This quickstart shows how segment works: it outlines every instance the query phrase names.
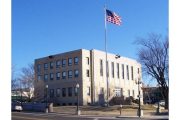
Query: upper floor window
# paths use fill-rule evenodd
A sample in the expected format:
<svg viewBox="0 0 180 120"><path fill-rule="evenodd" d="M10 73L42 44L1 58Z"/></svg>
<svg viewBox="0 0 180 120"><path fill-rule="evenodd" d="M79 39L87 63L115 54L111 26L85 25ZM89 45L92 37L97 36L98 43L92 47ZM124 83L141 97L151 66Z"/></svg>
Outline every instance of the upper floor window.
<svg viewBox="0 0 180 120"><path fill-rule="evenodd" d="M41 65L39 63L37 66L37 72L39 73L41 70Z"/></svg>
<svg viewBox="0 0 180 120"><path fill-rule="evenodd" d="M56 97L60 97L60 88L57 88L56 91Z"/></svg>
<svg viewBox="0 0 180 120"><path fill-rule="evenodd" d="M87 87L88 91L87 89L87 95L91 96L90 95L90 87Z"/></svg>
<svg viewBox="0 0 180 120"><path fill-rule="evenodd" d="M131 66L131 78L133 81L134 77L133 70L133 66Z"/></svg>
<svg viewBox="0 0 180 120"><path fill-rule="evenodd" d="M126 68L127 72L127 78L129 81L129 66L127 64Z"/></svg>
<svg viewBox="0 0 180 120"><path fill-rule="evenodd" d="M54 62L50 62L50 69L53 69L54 65Z"/></svg>
<svg viewBox="0 0 180 120"><path fill-rule="evenodd" d="M90 75L88 68L86 71L86 76L89 77Z"/></svg>
<svg viewBox="0 0 180 120"><path fill-rule="evenodd" d="M61 63L61 62L62 61L58 60L56 62L56 68L59 68Z"/></svg>
<svg viewBox="0 0 180 120"><path fill-rule="evenodd" d="M71 66L72 64L72 58L69 58L68 61L68 65Z"/></svg>
<svg viewBox="0 0 180 120"><path fill-rule="evenodd" d="M112 72L112 76L114 79L114 62L111 63Z"/></svg>
<svg viewBox="0 0 180 120"><path fill-rule="evenodd" d="M41 75L38 75L38 81L42 80L41 79Z"/></svg>
<svg viewBox="0 0 180 120"><path fill-rule="evenodd" d="M44 63L44 70L47 70L48 68L48 63Z"/></svg>
<svg viewBox="0 0 180 120"><path fill-rule="evenodd" d="M66 88L62 88L62 96L65 97L66 95Z"/></svg>
<svg viewBox="0 0 180 120"><path fill-rule="evenodd" d="M63 68L66 64L66 59L63 59L62 62L62 66Z"/></svg>
<svg viewBox="0 0 180 120"><path fill-rule="evenodd" d="M72 87L69 87L68 90L68 96L72 96Z"/></svg>
<svg viewBox="0 0 180 120"><path fill-rule="evenodd" d="M140 71L138 67L138 75Z"/></svg>
<svg viewBox="0 0 180 120"><path fill-rule="evenodd" d="M62 73L62 79L66 79L66 72L64 70Z"/></svg>
<svg viewBox="0 0 180 120"><path fill-rule="evenodd" d="M117 78L119 78L119 63L117 63Z"/></svg>
<svg viewBox="0 0 180 120"><path fill-rule="evenodd" d="M56 80L60 80L60 72L57 72L56 75Z"/></svg>
<svg viewBox="0 0 180 120"><path fill-rule="evenodd" d="M50 89L50 98L53 98L54 96L54 89Z"/></svg>
<svg viewBox="0 0 180 120"><path fill-rule="evenodd" d="M88 66L89 64L89 57L86 57L86 62Z"/></svg>
<svg viewBox="0 0 180 120"><path fill-rule="evenodd" d="M122 64L122 79L124 79L124 64Z"/></svg>
<svg viewBox="0 0 180 120"><path fill-rule="evenodd" d="M68 73L68 78L72 78L72 70L69 70Z"/></svg>
<svg viewBox="0 0 180 120"><path fill-rule="evenodd" d="M74 76L77 77L79 76L79 71L77 70L74 71Z"/></svg>
<svg viewBox="0 0 180 120"><path fill-rule="evenodd" d="M75 57L74 60L74 64L78 64L79 60L78 57Z"/></svg>
<svg viewBox="0 0 180 120"><path fill-rule="evenodd" d="M47 81L48 79L48 74L44 74L44 81Z"/></svg>
<svg viewBox="0 0 180 120"><path fill-rule="evenodd" d="M103 61L104 60L100 59L100 76L103 76Z"/></svg>
<svg viewBox="0 0 180 120"><path fill-rule="evenodd" d="M54 76L54 74L52 73L50 73L50 80L53 80Z"/></svg>
<svg viewBox="0 0 180 120"><path fill-rule="evenodd" d="M107 60L106 65L107 70L106 73L107 77L109 77L109 62Z"/></svg>

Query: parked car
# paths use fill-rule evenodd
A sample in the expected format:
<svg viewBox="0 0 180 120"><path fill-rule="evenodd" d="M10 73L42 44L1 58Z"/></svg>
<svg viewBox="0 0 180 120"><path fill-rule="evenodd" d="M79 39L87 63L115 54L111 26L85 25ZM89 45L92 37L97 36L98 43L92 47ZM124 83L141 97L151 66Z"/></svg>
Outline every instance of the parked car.
<svg viewBox="0 0 180 120"><path fill-rule="evenodd" d="M14 111L19 111L19 112L23 110L23 109L20 102L18 101L13 101L12 103L11 110Z"/></svg>

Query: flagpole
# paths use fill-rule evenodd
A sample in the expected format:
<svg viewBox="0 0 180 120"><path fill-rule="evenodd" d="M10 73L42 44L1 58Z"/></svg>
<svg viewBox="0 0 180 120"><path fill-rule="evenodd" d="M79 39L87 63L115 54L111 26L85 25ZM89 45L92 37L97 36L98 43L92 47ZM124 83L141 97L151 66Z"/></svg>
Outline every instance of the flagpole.
<svg viewBox="0 0 180 120"><path fill-rule="evenodd" d="M107 102L106 100L107 104L107 108L109 105L109 100L108 102L109 96L109 87L108 74L107 67L108 69L107 56L107 29L106 16L106 5L104 6L105 20L105 48L106 60L106 64L105 62L106 66L106 74L107 88Z"/></svg>

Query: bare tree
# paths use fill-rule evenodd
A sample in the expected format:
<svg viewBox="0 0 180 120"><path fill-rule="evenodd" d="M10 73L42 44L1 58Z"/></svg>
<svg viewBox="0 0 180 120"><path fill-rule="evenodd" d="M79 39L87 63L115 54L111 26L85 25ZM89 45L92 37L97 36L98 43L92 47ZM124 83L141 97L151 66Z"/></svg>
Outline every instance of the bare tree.
<svg viewBox="0 0 180 120"><path fill-rule="evenodd" d="M160 36L162 35L152 34L148 34L150 35L146 38L138 38L135 43L141 46L138 52L138 55L139 61L142 65L142 67L143 71L155 79L159 85L159 87L165 100L165 108L168 109L168 105L169 101L168 102L169 90L169 81L169 74L168 76L169 70L168 71L169 65L169 51L168 53L169 47L169 41L168 37L164 39Z"/></svg>
<svg viewBox="0 0 180 120"><path fill-rule="evenodd" d="M23 89L27 91L28 101L32 101L31 100L33 93L32 89L34 89L34 78L35 80L34 73L34 65L32 64L30 64L26 67L22 68L21 73L19 80L21 83Z"/></svg>

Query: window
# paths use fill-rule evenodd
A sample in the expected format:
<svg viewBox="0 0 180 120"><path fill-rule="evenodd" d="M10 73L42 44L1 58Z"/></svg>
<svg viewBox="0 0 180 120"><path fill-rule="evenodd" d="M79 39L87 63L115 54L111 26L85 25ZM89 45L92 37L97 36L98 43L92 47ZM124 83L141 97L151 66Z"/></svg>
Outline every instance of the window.
<svg viewBox="0 0 180 120"><path fill-rule="evenodd" d="M42 80L41 79L41 75L38 75L38 81Z"/></svg>
<svg viewBox="0 0 180 120"><path fill-rule="evenodd" d="M44 63L44 70L47 70L48 68L48 64L46 63Z"/></svg>
<svg viewBox="0 0 180 120"><path fill-rule="evenodd" d="M108 78L109 76L109 65L107 60L106 65L107 69L106 74Z"/></svg>
<svg viewBox="0 0 180 120"><path fill-rule="evenodd" d="M62 79L66 79L66 72L64 70L62 73Z"/></svg>
<svg viewBox="0 0 180 120"><path fill-rule="evenodd" d="M89 64L89 57L86 57L86 62L88 66Z"/></svg>
<svg viewBox="0 0 180 120"><path fill-rule="evenodd" d="M114 77L114 62L112 62L111 65L112 71L111 69L113 79Z"/></svg>
<svg viewBox="0 0 180 120"><path fill-rule="evenodd" d="M87 94L89 97L90 95L90 87L87 87L87 91L88 89Z"/></svg>
<svg viewBox="0 0 180 120"><path fill-rule="evenodd" d="M37 72L40 73L41 69L41 65L39 63L37 66Z"/></svg>
<svg viewBox="0 0 180 120"><path fill-rule="evenodd" d="M50 62L50 69L53 69L54 63L55 62Z"/></svg>
<svg viewBox="0 0 180 120"><path fill-rule="evenodd" d="M61 62L62 61L58 60L56 62L56 68L59 68L61 63Z"/></svg>
<svg viewBox="0 0 180 120"><path fill-rule="evenodd" d="M66 95L66 88L62 88L62 96L65 97Z"/></svg>
<svg viewBox="0 0 180 120"><path fill-rule="evenodd" d="M62 67L65 67L66 63L66 59L63 59L62 62Z"/></svg>
<svg viewBox="0 0 180 120"><path fill-rule="evenodd" d="M121 88L121 96L123 96L123 88Z"/></svg>
<svg viewBox="0 0 180 120"><path fill-rule="evenodd" d="M71 66L72 64L72 58L69 58L68 61L68 65Z"/></svg>
<svg viewBox="0 0 180 120"><path fill-rule="evenodd" d="M101 58L100 63L100 76L103 76L103 60Z"/></svg>
<svg viewBox="0 0 180 120"><path fill-rule="evenodd" d="M78 64L79 60L78 57L75 57L74 60L74 64Z"/></svg>
<svg viewBox="0 0 180 120"><path fill-rule="evenodd" d="M130 90L128 90L128 95L130 98Z"/></svg>
<svg viewBox="0 0 180 120"><path fill-rule="evenodd" d="M104 88L102 86L100 89L100 94L104 94ZM110 91L109 90L109 92L110 92Z"/></svg>
<svg viewBox="0 0 180 120"><path fill-rule="evenodd" d="M135 91L133 89L132 94L133 92L133 99L135 96Z"/></svg>
<svg viewBox="0 0 180 120"><path fill-rule="evenodd" d="M60 72L57 72L56 75L56 80L60 80Z"/></svg>
<svg viewBox="0 0 180 120"><path fill-rule="evenodd" d="M56 97L60 97L60 88L57 88L56 91Z"/></svg>
<svg viewBox="0 0 180 120"><path fill-rule="evenodd" d="M48 79L48 74L44 74L44 81L47 81Z"/></svg>
<svg viewBox="0 0 180 120"><path fill-rule="evenodd" d="M53 98L54 96L54 89L50 89L50 98Z"/></svg>
<svg viewBox="0 0 180 120"><path fill-rule="evenodd" d="M68 78L72 78L72 70L69 70L68 73Z"/></svg>
<svg viewBox="0 0 180 120"><path fill-rule="evenodd" d="M139 73L139 67L138 69L138 75Z"/></svg>
<svg viewBox="0 0 180 120"><path fill-rule="evenodd" d="M134 80L133 70L133 66L131 66L131 79Z"/></svg>
<svg viewBox="0 0 180 120"><path fill-rule="evenodd" d="M126 68L127 72L127 78L129 81L129 66L127 64Z"/></svg>
<svg viewBox="0 0 180 120"><path fill-rule="evenodd" d="M50 73L50 80L53 80L54 76L54 74L52 73Z"/></svg>
<svg viewBox="0 0 180 120"><path fill-rule="evenodd" d="M117 78L119 78L119 63L117 63Z"/></svg>
<svg viewBox="0 0 180 120"><path fill-rule="evenodd" d="M72 87L69 87L68 90L68 95L69 97L72 96Z"/></svg>
<svg viewBox="0 0 180 120"><path fill-rule="evenodd" d="M78 77L79 76L79 72L80 71L76 70L74 72L74 77Z"/></svg>
<svg viewBox="0 0 180 120"><path fill-rule="evenodd" d="M87 68L86 72L86 76L89 77L89 70Z"/></svg>
<svg viewBox="0 0 180 120"><path fill-rule="evenodd" d="M122 79L124 79L124 64L122 64Z"/></svg>
<svg viewBox="0 0 180 120"><path fill-rule="evenodd" d="M74 87L74 95L77 96L77 89L78 88Z"/></svg>

